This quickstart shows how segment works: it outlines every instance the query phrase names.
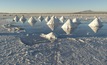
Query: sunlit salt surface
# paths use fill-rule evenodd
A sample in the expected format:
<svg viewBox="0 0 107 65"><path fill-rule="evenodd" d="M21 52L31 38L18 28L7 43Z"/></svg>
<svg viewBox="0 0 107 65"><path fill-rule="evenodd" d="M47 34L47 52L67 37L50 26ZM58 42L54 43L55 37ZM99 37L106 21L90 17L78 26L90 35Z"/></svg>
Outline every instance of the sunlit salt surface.
<svg viewBox="0 0 107 65"><path fill-rule="evenodd" d="M89 25L90 29L91 28L96 34L101 27L102 29L102 25L103 26L101 21L97 18L95 18Z"/></svg>
<svg viewBox="0 0 107 65"><path fill-rule="evenodd" d="M54 31L60 24L60 22L58 18L56 17L51 17L51 18L47 24L52 31Z"/></svg>
<svg viewBox="0 0 107 65"><path fill-rule="evenodd" d="M71 19L68 19L62 26L61 28L67 33L65 34L70 34L75 28L74 29L74 24Z"/></svg>
<svg viewBox="0 0 107 65"><path fill-rule="evenodd" d="M52 42L54 42L57 38L53 32L51 32L47 34L43 34L43 32L40 36L49 40Z"/></svg>
<svg viewBox="0 0 107 65"><path fill-rule="evenodd" d="M37 21L36 20L34 17L30 17L28 21L28 23L32 26L34 26Z"/></svg>

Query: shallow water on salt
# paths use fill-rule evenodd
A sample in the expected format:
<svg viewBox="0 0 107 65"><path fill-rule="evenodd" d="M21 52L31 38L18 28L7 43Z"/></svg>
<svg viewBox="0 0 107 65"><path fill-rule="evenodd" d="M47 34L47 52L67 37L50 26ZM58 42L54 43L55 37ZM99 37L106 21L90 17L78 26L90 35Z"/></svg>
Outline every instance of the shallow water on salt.
<svg viewBox="0 0 107 65"><path fill-rule="evenodd" d="M59 25L59 27L58 27L53 31L51 31L49 27L47 25L45 21L39 22L41 21L35 22L37 23L33 26L30 26L28 22L27 21L24 23L23 23L19 21L20 22L11 23L14 25L21 27L25 29L27 33L31 33L38 34L44 33L48 34L46 33L52 32L56 33L58 35L65 35L63 34L67 35L66 34L61 28L61 26L64 24ZM80 20L82 24L81 24L77 27L78 28L74 30L72 34L73 35L78 37L79 36L107 36L106 32L107 34L107 23L102 20L103 26L103 27L99 29L97 33L94 33L90 27L87 25L91 22L92 22L93 19L86 20L82 19L80 19ZM11 22L12 20L13 19L8 19L6 20Z"/></svg>
<svg viewBox="0 0 107 65"><path fill-rule="evenodd" d="M57 36L59 38L70 38L74 37L72 38L81 37L107 37L107 23L106 22L102 20L103 26L103 27L99 29L97 33L94 33L90 27L87 25L91 22L92 22L93 19L86 20L82 19L80 19L81 23L77 28L78 29L75 29L71 35L66 35L66 34L61 28L61 26L64 24L59 25L59 27L58 27L53 31L51 31L49 27L47 25L45 21L39 22L41 21L35 22L37 23L33 26L30 26L28 22L26 21L25 23L19 22L21 21L17 22L11 23L13 25L18 26L25 29L27 31L25 32L24 33L26 35L20 36L21 43L22 41L23 43L28 45L32 45L45 42L50 42L48 41L47 40L40 37L39 35L42 33L49 34L47 33L54 32ZM7 21L12 22L12 19L7 19ZM19 35L22 34L23 34L23 33L19 33ZM25 36L28 34L29 34L29 36ZM26 41L30 40L29 41L29 42ZM12 35L11 33L10 35ZM16 35L18 35L17 33Z"/></svg>

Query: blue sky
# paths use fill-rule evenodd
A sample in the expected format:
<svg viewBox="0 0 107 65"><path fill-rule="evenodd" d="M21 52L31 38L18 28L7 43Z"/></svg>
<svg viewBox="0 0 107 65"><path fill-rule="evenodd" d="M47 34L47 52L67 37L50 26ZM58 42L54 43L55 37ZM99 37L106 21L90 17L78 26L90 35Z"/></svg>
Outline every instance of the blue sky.
<svg viewBox="0 0 107 65"><path fill-rule="evenodd" d="M75 12L87 10L102 11L107 11L107 0L0 0L0 12L4 12L17 13L31 13L29 12L34 13L64 13L62 12L66 13Z"/></svg>

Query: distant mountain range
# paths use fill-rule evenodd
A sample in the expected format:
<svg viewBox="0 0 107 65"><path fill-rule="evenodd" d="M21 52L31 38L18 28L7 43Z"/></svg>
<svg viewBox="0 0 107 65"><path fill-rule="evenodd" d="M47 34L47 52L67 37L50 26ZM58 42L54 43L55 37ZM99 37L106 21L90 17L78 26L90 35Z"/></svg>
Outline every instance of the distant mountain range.
<svg viewBox="0 0 107 65"><path fill-rule="evenodd" d="M107 12L104 12L104 11L92 11L92 10L85 10L86 11L74 12L74 13L70 13L70 14L107 14ZM11 14L12 13L0 12L0 14ZM36 13L36 14L52 14L52 13ZM53 13L53 14L64 14L64 13ZM26 13L19 13L19 14L26 14ZM65 14L69 14L69 13L65 13ZM27 13L28 14L28 13ZM31 14L32 14L32 13ZM34 13L33 14L34 14Z"/></svg>
<svg viewBox="0 0 107 65"><path fill-rule="evenodd" d="M96 11L88 10L84 10L86 11L75 12L75 14L107 14L107 12L100 11Z"/></svg>

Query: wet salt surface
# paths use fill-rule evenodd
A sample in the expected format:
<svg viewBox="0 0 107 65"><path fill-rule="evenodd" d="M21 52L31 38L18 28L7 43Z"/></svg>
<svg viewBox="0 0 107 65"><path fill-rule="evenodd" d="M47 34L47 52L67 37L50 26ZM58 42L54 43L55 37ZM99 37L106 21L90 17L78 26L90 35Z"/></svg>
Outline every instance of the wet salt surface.
<svg viewBox="0 0 107 65"><path fill-rule="evenodd" d="M23 44L21 40L19 39L22 39L26 41L31 42L35 41L35 38L37 39L38 35L37 37L35 37L37 35L29 35L31 34L30 32L28 37L25 35L28 33L11 33L7 31L4 28L5 33L0 33L0 64L3 65L59 65L57 64L62 65L107 65L107 37L105 33L107 32L106 29L107 28L105 23L103 24L104 26L97 32L99 33L95 33L87 26L88 24L83 23L85 24L80 24L78 28L74 31L72 35L69 36L64 33L61 36L60 34L58 40L53 43L51 43L48 41L47 40L45 41L41 40L44 41L41 43L30 45ZM32 28L31 28L27 30L30 30L31 32ZM3 27L1 27L0 32L2 28ZM82 29L79 29L80 28ZM2 35L3 34L5 35ZM66 36L63 36L64 35Z"/></svg>
<svg viewBox="0 0 107 65"><path fill-rule="evenodd" d="M52 32L50 28L49 28L44 20L41 22L40 21L36 22L37 23L33 26L30 26L28 22L27 21L24 23L19 22L21 21L17 22L11 23L13 25L24 28L26 31L27 32L19 33L15 32L17 33L1 33L0 35L12 35L16 36L17 35L21 35L19 37L21 41L22 42L27 45L33 46L32 45L45 42L49 42L49 41L40 37L40 34L45 33L43 34L47 34L51 32ZM55 31L53 31L57 36L57 37L62 39L63 38L72 38L87 37L107 37L107 29L106 31L107 27L107 24L106 23L102 21L103 25L104 26L100 29L99 30L97 33L94 33L90 27L87 25L91 22L92 22L93 19L90 19L86 21L87 20L81 19L80 20L81 24L76 28L78 29L75 29L71 35L66 35L66 34L61 28L61 26L64 24L58 25L60 26L56 28ZM12 22L12 19L7 19L7 21Z"/></svg>
<svg viewBox="0 0 107 65"><path fill-rule="evenodd" d="M77 30L76 28L72 34L73 35L78 36L76 37L81 36L98 36L96 35L101 36L102 35L103 36L107 35L106 32L107 34L106 28L107 30L107 22L106 24L107 20L106 22L103 20L102 21L103 25L102 29L101 27L97 33L94 33L92 30L88 25L88 24L92 22L93 19L86 20L82 19L80 19L80 22L83 24L80 24L77 28ZM24 24L19 21L20 22L12 23L12 24L17 26L20 27L24 28L25 29L27 33L32 33L30 34L34 33L35 34L48 33L52 32L51 30L47 25L45 21L39 22L41 21L36 22L36 23L33 27L29 25L30 24L26 21ZM53 30L54 33L59 34L57 35L64 34L65 36L65 32L61 29L61 26L64 24L62 24L58 26L54 32ZM13 20L11 19L6 19L11 22Z"/></svg>

